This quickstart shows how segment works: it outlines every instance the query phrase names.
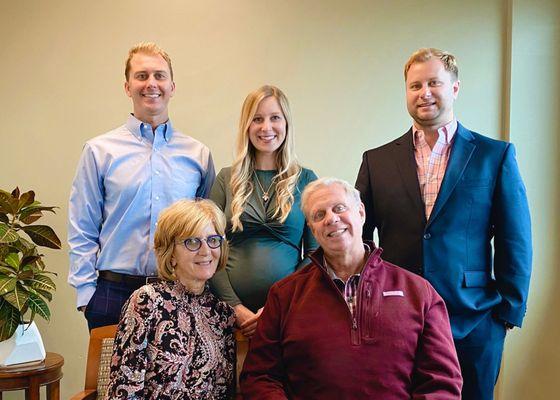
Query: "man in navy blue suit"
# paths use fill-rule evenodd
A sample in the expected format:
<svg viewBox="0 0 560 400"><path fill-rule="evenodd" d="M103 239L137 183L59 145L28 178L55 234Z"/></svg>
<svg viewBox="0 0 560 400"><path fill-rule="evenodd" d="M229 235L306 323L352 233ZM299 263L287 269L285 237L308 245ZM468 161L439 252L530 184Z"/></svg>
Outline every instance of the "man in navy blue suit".
<svg viewBox="0 0 560 400"><path fill-rule="evenodd" d="M464 380L462 399L484 400L493 398L493 390L499 371L506 331L516 326L520 328L525 314L531 270L532 252L530 218L525 188L518 169L513 144L488 138L465 128L455 118L453 106L460 89L456 59L452 54L436 49L428 48L416 51L407 62L404 69L407 107L414 124L403 136L383 146L365 152L356 183L366 210L364 239L371 239L376 228L384 259L421 275L429 280L445 301L449 312L454 339Z"/></svg>

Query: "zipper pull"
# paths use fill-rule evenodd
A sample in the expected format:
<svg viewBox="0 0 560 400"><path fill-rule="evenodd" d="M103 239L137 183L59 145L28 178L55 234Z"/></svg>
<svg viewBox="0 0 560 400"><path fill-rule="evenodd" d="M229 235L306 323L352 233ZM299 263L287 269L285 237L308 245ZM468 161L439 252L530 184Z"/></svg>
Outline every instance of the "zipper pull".
<svg viewBox="0 0 560 400"><path fill-rule="evenodd" d="M352 329L355 330L357 329L357 324L355 316L352 321Z"/></svg>

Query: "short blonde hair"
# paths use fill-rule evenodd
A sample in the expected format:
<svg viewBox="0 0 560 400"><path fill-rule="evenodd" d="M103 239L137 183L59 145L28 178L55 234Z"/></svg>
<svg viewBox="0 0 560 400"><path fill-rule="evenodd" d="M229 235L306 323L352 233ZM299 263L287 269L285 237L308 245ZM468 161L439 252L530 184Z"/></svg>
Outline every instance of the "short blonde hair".
<svg viewBox="0 0 560 400"><path fill-rule="evenodd" d="M140 53L151 55L158 55L162 57L166 62L169 68L170 72L171 81L173 81L173 71L170 57L165 51L153 42L141 42L134 46L129 50L127 59L125 65L125 75L126 81L128 81L131 67L131 60L135 54Z"/></svg>
<svg viewBox="0 0 560 400"><path fill-rule="evenodd" d="M404 67L404 78L406 82L408 72L411 67L413 63L419 63L428 61L432 58L436 58L440 60L443 64L446 71L450 73L454 81L458 81L458 70L457 61L454 55L448 52L439 49L433 48L420 48L412 54L406 63Z"/></svg>
<svg viewBox="0 0 560 400"><path fill-rule="evenodd" d="M310 217L309 214L311 206L309 203L310 196L321 188L337 185L343 188L348 198L354 201L358 206L361 203L360 192L346 181L338 178L330 177L322 177L308 184L303 191L301 198L301 208L306 218Z"/></svg>
<svg viewBox="0 0 560 400"><path fill-rule="evenodd" d="M167 280L176 280L175 268L172 264L172 258L176 241L197 236L209 223L216 229L216 233L225 237L226 220L223 213L212 201L204 199L198 199L196 200L180 200L163 210L159 216L154 239L154 249L156 254L158 275L161 278ZM217 270L224 268L227 261L229 249L227 241L223 240L221 248L221 252Z"/></svg>

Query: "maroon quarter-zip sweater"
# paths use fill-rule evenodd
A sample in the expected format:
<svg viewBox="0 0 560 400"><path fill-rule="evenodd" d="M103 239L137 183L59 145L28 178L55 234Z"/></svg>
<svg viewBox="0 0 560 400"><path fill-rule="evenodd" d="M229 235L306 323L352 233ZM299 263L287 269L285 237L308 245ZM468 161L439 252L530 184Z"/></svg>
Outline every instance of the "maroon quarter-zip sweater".
<svg viewBox="0 0 560 400"><path fill-rule="evenodd" d="M241 387L244 399L318 399L322 400L361 399L401 400L406 399L460 399L462 379L452 338L448 316L443 300L425 279L380 259L380 248L373 251L362 270L358 290L356 316L352 316L345 301L322 265L323 255L322 249L318 249L311 257L312 263L277 283L271 288L241 375Z"/></svg>

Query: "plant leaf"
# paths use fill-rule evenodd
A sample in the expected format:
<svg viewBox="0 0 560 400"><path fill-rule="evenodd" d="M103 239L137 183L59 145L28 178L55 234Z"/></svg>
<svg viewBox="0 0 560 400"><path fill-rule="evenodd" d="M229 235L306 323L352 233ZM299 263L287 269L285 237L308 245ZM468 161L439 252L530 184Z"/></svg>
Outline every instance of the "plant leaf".
<svg viewBox="0 0 560 400"><path fill-rule="evenodd" d="M0 299L0 342L9 339L13 335L17 328L20 322L21 316L18 310L16 309L7 302Z"/></svg>
<svg viewBox="0 0 560 400"><path fill-rule="evenodd" d="M27 224L34 222L39 219L43 215L42 211L48 211L54 213L57 207L41 206L33 204L28 207L26 207L20 210L19 220ZM41 203L36 203L39 204Z"/></svg>
<svg viewBox="0 0 560 400"><path fill-rule="evenodd" d="M50 277L41 274L37 274L33 277L34 278L29 280L30 284L31 287L37 290L55 291L56 290L56 286L54 282Z"/></svg>
<svg viewBox="0 0 560 400"><path fill-rule="evenodd" d="M19 236L16 231L6 224L2 222L0 222L0 243L12 243L18 240Z"/></svg>
<svg viewBox="0 0 560 400"><path fill-rule="evenodd" d="M15 277L0 277L0 295L3 295L15 289L17 282L17 278Z"/></svg>
<svg viewBox="0 0 560 400"><path fill-rule="evenodd" d="M52 302L53 295L51 292L44 290L40 289L36 289L37 293L44 297L44 298L50 302L51 300Z"/></svg>
<svg viewBox="0 0 560 400"><path fill-rule="evenodd" d="M30 294L28 302L29 308L34 313L36 313L48 321L50 320L50 311L47 303L39 296L35 294Z"/></svg>
<svg viewBox="0 0 560 400"><path fill-rule="evenodd" d="M56 234L53 229L48 226L44 225L35 225L31 226L26 226L21 228L27 233L34 243L40 246L44 246L50 248L57 249L61 249L61 242Z"/></svg>
<svg viewBox="0 0 560 400"><path fill-rule="evenodd" d="M16 284L15 288L10 292L7 293L2 297L19 311L21 312L26 305L27 299L28 301L29 296L28 292L24 290L20 284Z"/></svg>
<svg viewBox="0 0 560 400"><path fill-rule="evenodd" d="M18 203L18 198L14 199L10 193L1 190L0 195L0 210L5 213L15 215Z"/></svg>
<svg viewBox="0 0 560 400"><path fill-rule="evenodd" d="M20 191L19 187L17 187L11 192L11 196L16 199L19 199L20 195Z"/></svg>
<svg viewBox="0 0 560 400"><path fill-rule="evenodd" d="M16 270L9 266L0 266L0 274L2 274L8 276L13 275L14 277L17 271Z"/></svg>
<svg viewBox="0 0 560 400"><path fill-rule="evenodd" d="M31 255L33 256L27 256L23 257L21 261L20 260L20 265L24 266L35 263L39 258L40 260L40 256L36 255Z"/></svg>
<svg viewBox="0 0 560 400"><path fill-rule="evenodd" d="M27 206L31 205L34 201L35 195L34 191L30 191L23 193L19 199L18 207L18 211Z"/></svg>
<svg viewBox="0 0 560 400"><path fill-rule="evenodd" d="M19 262L19 257L17 253L10 253L5 257L4 262L5 260L6 264L13 268L17 271L19 270L20 260Z"/></svg>
<svg viewBox="0 0 560 400"><path fill-rule="evenodd" d="M9 219L6 212L1 211L1 207L0 209L0 222L6 223L6 225L9 221Z"/></svg>

